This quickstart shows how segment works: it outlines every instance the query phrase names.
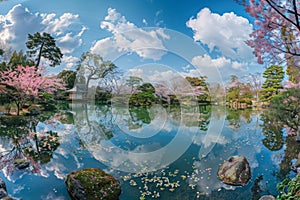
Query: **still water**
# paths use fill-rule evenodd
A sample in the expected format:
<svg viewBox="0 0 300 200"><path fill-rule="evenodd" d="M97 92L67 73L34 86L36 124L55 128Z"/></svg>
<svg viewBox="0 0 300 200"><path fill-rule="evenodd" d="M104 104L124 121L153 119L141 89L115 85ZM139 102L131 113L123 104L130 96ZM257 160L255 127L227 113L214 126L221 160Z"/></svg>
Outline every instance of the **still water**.
<svg viewBox="0 0 300 200"><path fill-rule="evenodd" d="M50 152L42 156L31 153L29 157L32 161L28 168L19 170L12 167L8 162L0 165L2 169L0 176L7 184L8 193L12 196L26 200L41 199L70 199L64 183L66 175L72 171L87 167L100 168L112 174L121 182L122 191L120 200L147 199L230 199L234 198L243 199L256 199L265 194L277 195L276 184L285 177L295 175L290 170L291 165L295 160L300 149L293 137L285 135L284 131L275 132L261 118L262 111L242 110L232 110L217 106L177 107L164 107L157 105L147 108L131 108L115 106L73 103L55 112L44 114L44 116L29 122L28 129L41 134L52 131L57 139L49 145ZM217 177L218 168L226 158L235 155L244 155L250 164L252 178L246 186L240 187L235 187L223 184ZM33 143L32 138L25 127L21 127L16 137L9 133L14 132L17 127L9 127L1 125L0 151L16 154L15 149L29 148L24 142ZM10 155L11 160L15 155Z"/></svg>

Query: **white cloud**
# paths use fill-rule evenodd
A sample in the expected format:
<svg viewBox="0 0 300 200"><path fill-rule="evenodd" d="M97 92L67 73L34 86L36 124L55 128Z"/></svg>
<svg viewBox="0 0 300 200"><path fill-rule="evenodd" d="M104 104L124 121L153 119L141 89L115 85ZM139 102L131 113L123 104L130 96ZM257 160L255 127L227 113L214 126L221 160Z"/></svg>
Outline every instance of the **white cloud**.
<svg viewBox="0 0 300 200"><path fill-rule="evenodd" d="M169 39L168 35L166 35L162 29L154 30L146 30L138 27L134 24L126 20L127 19L114 9L110 8L108 10L108 15L106 16L104 21L102 21L100 27L105 30L106 30L114 35L110 38L105 38L96 42L94 46L90 49L93 53L97 53L101 55L105 58L111 54L120 53L134 53L138 54L142 58L149 58L155 60L159 60L165 53L166 49L163 44L163 39Z"/></svg>
<svg viewBox="0 0 300 200"><path fill-rule="evenodd" d="M1 18L1 26L0 30L2 30L0 33L0 38L5 41L5 42L10 43L13 48L18 50L23 48L24 46L25 48L25 42L27 39L27 34L29 33L33 33L42 31L45 27L41 24L42 19L41 16L31 13L25 8L20 4L14 6L5 16L1 15L0 20Z"/></svg>
<svg viewBox="0 0 300 200"><path fill-rule="evenodd" d="M76 64L80 59L76 57L72 56L68 56L64 55L62 59L62 62L64 62L67 68L71 69L72 68L76 66Z"/></svg>
<svg viewBox="0 0 300 200"><path fill-rule="evenodd" d="M64 13L63 15L59 16L53 13L48 14L42 13L33 13L31 12L21 4L17 4L5 15L0 15L0 38L5 42L9 44L15 50L26 49L25 44L28 34L33 34L36 32L46 32L50 34L55 38L57 42L57 46L59 46L64 54L72 53L77 47L81 46L82 42L81 36L86 29L80 22L78 15L69 13Z"/></svg>
<svg viewBox="0 0 300 200"><path fill-rule="evenodd" d="M198 13L196 18L192 18L185 24L194 31L194 40L202 43L207 45L210 51L216 50L220 50L223 55L230 58L235 59L246 59L253 58L252 51L250 47L245 44L245 40L249 39L249 35L252 31L252 26L247 19L242 17L238 16L232 12L221 15L211 12L208 8L204 8Z"/></svg>
<svg viewBox="0 0 300 200"><path fill-rule="evenodd" d="M242 74L248 71L249 65L252 63L234 61L223 56L218 58L213 59L208 55L206 54L202 56L197 56L192 59L192 64L198 69L193 69L188 72L187 75L191 76L194 74L199 74L207 76L209 80L213 81L218 80L220 80L220 75L223 80L225 80L229 79L230 75L235 74Z"/></svg>

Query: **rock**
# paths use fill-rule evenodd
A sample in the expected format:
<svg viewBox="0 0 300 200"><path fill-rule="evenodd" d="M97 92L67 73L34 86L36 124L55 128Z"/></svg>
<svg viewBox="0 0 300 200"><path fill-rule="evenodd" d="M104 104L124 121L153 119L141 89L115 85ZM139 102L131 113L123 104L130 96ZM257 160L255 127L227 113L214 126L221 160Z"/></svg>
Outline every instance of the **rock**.
<svg viewBox="0 0 300 200"><path fill-rule="evenodd" d="M265 195L259 198L261 199L258 200L276 200L276 198L274 196L270 195Z"/></svg>
<svg viewBox="0 0 300 200"><path fill-rule="evenodd" d="M220 167L218 172L218 176L220 180L227 184L237 186L243 186L247 184L251 177L250 167L248 162L246 158L243 156L232 156L227 159L224 162Z"/></svg>
<svg viewBox="0 0 300 200"><path fill-rule="evenodd" d="M3 198L8 196L8 195L5 189L1 188L0 191L0 199L4 199Z"/></svg>
<svg viewBox="0 0 300 200"><path fill-rule="evenodd" d="M6 185L4 181L0 178L0 189L4 189L6 192Z"/></svg>
<svg viewBox="0 0 300 200"><path fill-rule="evenodd" d="M113 200L118 200L121 192L121 189L119 181L115 179L112 175L110 175L99 169L93 168L84 169L69 173L66 180L67 189L70 195L73 200L92 200L96 199Z"/></svg>
<svg viewBox="0 0 300 200"><path fill-rule="evenodd" d="M28 165L30 164L28 160L24 159L17 159L15 160L14 161L14 166L20 170L24 169L30 166Z"/></svg>
<svg viewBox="0 0 300 200"><path fill-rule="evenodd" d="M15 200L15 199L11 197L7 194L6 185L4 181L0 178L0 200Z"/></svg>

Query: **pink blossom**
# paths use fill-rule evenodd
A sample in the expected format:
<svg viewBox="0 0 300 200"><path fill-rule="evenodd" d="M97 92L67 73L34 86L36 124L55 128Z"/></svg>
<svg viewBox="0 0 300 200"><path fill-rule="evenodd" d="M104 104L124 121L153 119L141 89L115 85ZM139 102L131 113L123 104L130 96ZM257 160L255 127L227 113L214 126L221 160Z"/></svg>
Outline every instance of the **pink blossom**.
<svg viewBox="0 0 300 200"><path fill-rule="evenodd" d="M250 35L250 39L246 43L254 49L254 55L258 58L258 63L271 62L275 63L282 60L283 54L288 51L287 57L300 55L300 42L299 44L300 29L299 20L297 14L300 11L294 12L295 10L292 3L294 1L272 0L250 0L249 3L244 5L246 10L250 16L254 18L254 30ZM299 6L299 2L297 2L297 6Z"/></svg>
<svg viewBox="0 0 300 200"><path fill-rule="evenodd" d="M42 68L35 69L37 68L33 66L32 67L28 66L25 67L20 65L16 67L13 71L9 70L3 71L0 72L0 85L4 86L6 87L0 87L0 93L8 95L14 100L17 105L19 111L22 105L26 100L30 100L32 97L37 98L39 93L42 92L52 93L60 89L65 89L64 85L61 79L42 76L46 69Z"/></svg>

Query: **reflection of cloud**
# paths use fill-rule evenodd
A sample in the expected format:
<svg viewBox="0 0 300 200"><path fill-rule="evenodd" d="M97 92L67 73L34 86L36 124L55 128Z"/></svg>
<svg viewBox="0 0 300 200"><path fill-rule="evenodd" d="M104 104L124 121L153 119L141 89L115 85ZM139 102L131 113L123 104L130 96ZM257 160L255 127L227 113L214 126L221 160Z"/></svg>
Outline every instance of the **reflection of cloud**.
<svg viewBox="0 0 300 200"><path fill-rule="evenodd" d="M49 162L51 163L47 164L46 169L48 171L54 172L54 174L58 179L62 179L63 180L67 174L68 173L68 169L62 164L55 161L56 162Z"/></svg>
<svg viewBox="0 0 300 200"><path fill-rule="evenodd" d="M41 199L44 200L64 200L67 199L63 196L57 196L55 193L51 192L50 192L46 195L48 196L41 196Z"/></svg>
<svg viewBox="0 0 300 200"><path fill-rule="evenodd" d="M107 56L113 55L117 52L135 53L144 58L148 58L158 60L165 54L166 49L163 44L163 40L169 38L162 29L152 30L146 30L139 28L134 24L126 20L127 19L114 9L110 8L108 10L108 14L105 18L105 20L101 22L101 28L104 29L113 34L113 37L109 38L105 38L98 41L95 44L91 49L91 52L99 54L107 60Z"/></svg>

